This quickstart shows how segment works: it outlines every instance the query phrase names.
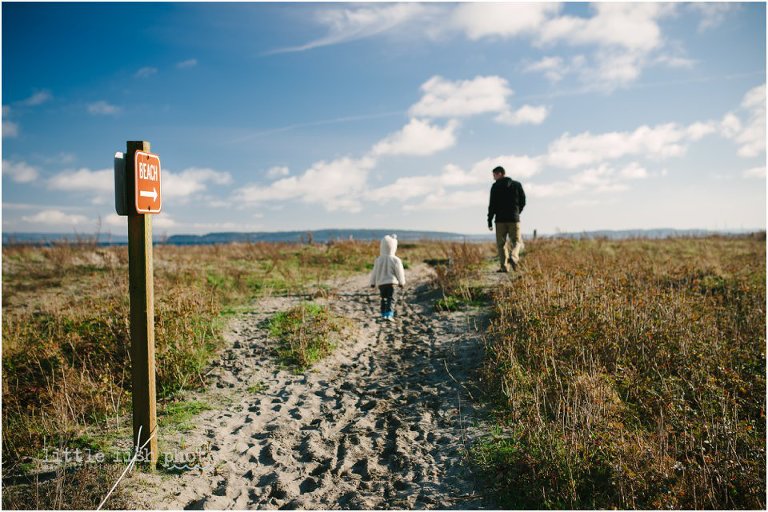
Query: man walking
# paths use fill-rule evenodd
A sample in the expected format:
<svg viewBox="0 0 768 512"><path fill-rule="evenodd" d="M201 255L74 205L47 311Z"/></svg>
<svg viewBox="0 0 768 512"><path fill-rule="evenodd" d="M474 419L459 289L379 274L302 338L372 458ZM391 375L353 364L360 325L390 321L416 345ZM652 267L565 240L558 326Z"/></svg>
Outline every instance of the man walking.
<svg viewBox="0 0 768 512"><path fill-rule="evenodd" d="M498 272L508 272L510 264L515 271L518 265L520 252L524 246L522 239L520 227L520 215L526 203L525 195L521 183L505 176L505 169L499 165L492 172L495 181L491 188L488 212L488 230L493 230L492 223L495 216L497 246L500 265ZM511 251L509 247L510 241L512 244Z"/></svg>

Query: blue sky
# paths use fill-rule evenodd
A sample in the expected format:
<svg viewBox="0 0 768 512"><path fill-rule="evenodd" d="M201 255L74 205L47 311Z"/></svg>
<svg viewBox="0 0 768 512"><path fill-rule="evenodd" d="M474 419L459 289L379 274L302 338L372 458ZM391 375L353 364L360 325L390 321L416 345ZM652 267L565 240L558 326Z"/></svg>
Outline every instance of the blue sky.
<svg viewBox="0 0 768 512"><path fill-rule="evenodd" d="M4 232L91 232L97 229L123 235L127 222L114 213L112 161L128 140L149 140L163 166L163 212L153 218L157 234L357 228L416 229L484 233L492 167L501 165L524 186L529 202L522 217L523 233L664 227L721 229L766 228L765 100L766 28L765 3L462 4L422 3L2 3L2 219Z"/></svg>

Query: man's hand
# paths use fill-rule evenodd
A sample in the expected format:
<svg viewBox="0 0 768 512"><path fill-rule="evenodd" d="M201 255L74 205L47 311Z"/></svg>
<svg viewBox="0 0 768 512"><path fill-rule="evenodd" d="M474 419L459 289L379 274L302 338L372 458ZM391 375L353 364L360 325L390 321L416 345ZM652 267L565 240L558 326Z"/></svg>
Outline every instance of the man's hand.
<svg viewBox="0 0 768 512"><path fill-rule="evenodd" d="M489 231L493 231L493 226L488 225L490 226L488 226Z"/></svg>

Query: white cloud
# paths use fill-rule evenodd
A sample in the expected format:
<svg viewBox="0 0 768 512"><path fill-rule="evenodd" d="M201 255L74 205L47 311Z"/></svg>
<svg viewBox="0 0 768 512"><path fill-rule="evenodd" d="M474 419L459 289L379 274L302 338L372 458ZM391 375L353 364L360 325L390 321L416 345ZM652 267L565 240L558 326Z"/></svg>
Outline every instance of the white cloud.
<svg viewBox="0 0 768 512"><path fill-rule="evenodd" d="M742 107L749 110L760 109L765 109L766 86L763 84L752 89L746 93L742 102Z"/></svg>
<svg viewBox="0 0 768 512"><path fill-rule="evenodd" d="M582 80L586 83L591 84L592 88L609 92L615 88L635 81L640 75L645 64L645 53L636 51L624 51L612 49L604 49L596 52L595 57L596 63L593 67L585 69L582 73Z"/></svg>
<svg viewBox="0 0 768 512"><path fill-rule="evenodd" d="M731 111L723 117L719 127L722 135L727 138L735 140L739 146L738 155L747 158L757 156L765 152L766 131L766 86L763 84L752 89L745 94L740 106L747 119L744 121Z"/></svg>
<svg viewBox="0 0 768 512"><path fill-rule="evenodd" d="M392 200L398 200L403 201L414 198L424 196L435 190L439 185L439 178L435 176L429 175L427 176L418 176L398 178L394 183L371 191L366 195L369 199L380 202Z"/></svg>
<svg viewBox="0 0 768 512"><path fill-rule="evenodd" d="M646 169L636 162L633 162L621 170L619 174L622 178L634 180L639 179L645 179L650 175Z"/></svg>
<svg viewBox="0 0 768 512"><path fill-rule="evenodd" d="M505 111L498 115L495 120L503 124L513 125L530 124L538 125L542 123L547 117L549 113L549 108L544 106L537 106L525 105L515 111Z"/></svg>
<svg viewBox="0 0 768 512"><path fill-rule="evenodd" d="M605 165L601 165L600 167L587 169L573 176L570 181L579 186L599 187L608 185L614 174L614 170Z"/></svg>
<svg viewBox="0 0 768 512"><path fill-rule="evenodd" d="M114 105L112 105L105 101L101 100L93 103L88 104L87 109L89 113L96 115L113 115L118 114L121 110L121 108Z"/></svg>
<svg viewBox="0 0 768 512"><path fill-rule="evenodd" d="M445 192L444 190L440 190L429 194L422 200L417 203L405 205L403 208L407 211L439 210L453 210L470 207L478 207L487 206L488 196L488 190Z"/></svg>
<svg viewBox="0 0 768 512"><path fill-rule="evenodd" d="M592 5L594 16L587 18L564 16L547 20L540 29L538 36L541 41L546 43L561 41L574 45L592 44L622 48L628 50L646 52L658 47L662 42L661 30L658 24L659 19L672 12L672 7L656 3L597 3Z"/></svg>
<svg viewBox="0 0 768 512"><path fill-rule="evenodd" d="M608 92L637 80L648 63L663 64L670 67L691 67L695 61L672 55L661 55L652 60L648 55L663 48L664 42L658 21L674 11L674 7L647 3L593 3L593 15L589 17L567 16L548 16L533 29L531 36L535 44L549 46L560 43L576 46L590 46L596 48L590 58L579 54L566 62L563 57L550 55L524 67L524 72L539 72L552 82L558 82L568 75L576 74L589 90Z"/></svg>
<svg viewBox="0 0 768 512"><path fill-rule="evenodd" d="M642 126L631 132L612 132L594 135L588 132L572 136L567 133L550 144L548 150L547 161L550 165L570 169L632 155L641 155L658 159L683 155L687 148L687 141L697 140L708 132L705 123L695 123L687 128L674 123L668 123L654 127Z"/></svg>
<svg viewBox="0 0 768 512"><path fill-rule="evenodd" d="M550 80L557 80L569 72L578 71L582 82L589 88L609 92L617 87L624 86L636 80L650 61L649 54L664 47L664 40L658 20L675 12L675 6L655 3L592 3L593 17L562 16L554 17L545 21L537 32L535 40L540 44L564 43L573 46L595 46L596 50L589 63L584 59L574 62L572 67L562 71L548 71ZM692 63L681 58L661 57L661 62L671 66L686 66Z"/></svg>
<svg viewBox="0 0 768 512"><path fill-rule="evenodd" d="M153 219L153 228L160 229L166 229L178 226L177 223L170 215L163 213L165 214L159 215L155 215Z"/></svg>
<svg viewBox="0 0 768 512"><path fill-rule="evenodd" d="M720 124L720 129L722 134L727 138L732 138L742 131L742 125L740 119L732 113L727 113L723 118Z"/></svg>
<svg viewBox="0 0 768 512"><path fill-rule="evenodd" d="M234 195L237 201L253 203L287 200L299 200L312 204L320 204L329 211L340 211L359 212L362 207L358 199L364 191L366 185L368 173L375 165L375 159L370 157L359 159L346 157L328 162L322 161L316 163L301 175L284 178L265 186L253 184L242 188Z"/></svg>
<svg viewBox="0 0 768 512"><path fill-rule="evenodd" d="M673 67L690 67L694 61L679 56L664 55L652 60L652 53L662 50L666 44L659 22L679 10L674 4L609 2L592 4L591 12L584 16L562 15L562 3L531 2L527 3L498 2L442 4L409 3L321 8L314 19L328 30L326 35L302 45L275 50L270 53L303 51L398 31L398 41L411 41L414 36L440 40L459 34L473 41L525 37L537 46L546 47L562 44L595 48L597 52L589 59L579 56L563 67L555 68L555 61L546 59L534 64L529 71L543 72L553 82L561 80L567 74L578 72L580 80L588 87L607 92L636 80L649 63L658 63ZM430 114L420 111L411 113L413 117L453 116L457 114Z"/></svg>
<svg viewBox="0 0 768 512"><path fill-rule="evenodd" d="M148 67L143 67L138 70L135 74L134 76L138 78L144 78L157 74L158 70L156 67L146 66Z"/></svg>
<svg viewBox="0 0 768 512"><path fill-rule="evenodd" d="M316 18L319 23L327 27L328 32L325 36L302 45L274 50L270 54L305 51L316 48L338 44L370 37L384 33L417 18L425 12L425 7L415 3L401 3L359 7L355 8L328 8L318 11Z"/></svg>
<svg viewBox="0 0 768 512"><path fill-rule="evenodd" d="M25 162L13 162L6 160L2 160L2 175L8 177L15 182L20 183L28 183L34 181L38 178L39 174L38 170L35 167L31 166Z"/></svg>
<svg viewBox="0 0 768 512"><path fill-rule="evenodd" d="M747 157L753 157L765 152L766 134L766 86L764 84L751 90L746 94L741 106L748 111L749 121L743 132L736 137L736 141L741 145L738 152L740 156Z"/></svg>
<svg viewBox="0 0 768 512"><path fill-rule="evenodd" d="M18 136L19 130L18 124L10 121L2 120L2 138L13 138Z"/></svg>
<svg viewBox="0 0 768 512"><path fill-rule="evenodd" d="M622 192L628 190L629 188L626 184L613 182L609 182L604 184L599 185L592 191L598 193L609 193Z"/></svg>
<svg viewBox="0 0 768 512"><path fill-rule="evenodd" d="M21 101L20 104L26 106L37 106L42 104L52 99L52 95L48 90L43 90L35 93L27 99Z"/></svg>
<svg viewBox="0 0 768 512"><path fill-rule="evenodd" d="M567 72L566 65L562 57L557 56L551 57L545 57L538 61L526 65L523 70L525 72L540 72L544 74L546 78L552 82L557 82L563 79Z"/></svg>
<svg viewBox="0 0 768 512"><path fill-rule="evenodd" d="M689 4L690 7L700 12L701 18L698 29L701 32L717 27L723 22L728 14L738 7L734 4L715 2L699 2Z"/></svg>
<svg viewBox="0 0 768 512"><path fill-rule="evenodd" d="M490 171L498 165L503 165L510 177L524 182L532 197L560 197L575 194L615 194L628 190L632 181L666 176L666 169L652 173L640 162L632 162L616 167L610 165L611 161L633 156L659 160L684 155L691 143L718 132L745 143L754 119L764 122L765 85L747 92L740 107L749 113L751 124L745 126L734 113L729 114L720 121L700 121L689 124L669 123L652 126L644 125L630 131L593 134L589 132L572 135L566 133L550 143L547 154L536 156L504 155L479 161L467 171L453 164L446 165L440 174L400 177L392 183L367 192L365 198L379 202L398 201L405 203L403 207L408 210L443 209L471 204L476 200L471 192L451 192L450 187L470 187L491 182ZM541 171L546 166L577 170L569 179L552 183L528 183L528 179ZM743 172L744 177L765 177L765 170L764 166ZM408 204L409 200L418 199L418 204Z"/></svg>
<svg viewBox="0 0 768 512"><path fill-rule="evenodd" d="M89 222L90 219L86 216L74 214L68 214L58 210L45 210L31 216L23 216L22 220L29 223L40 224L48 226L78 225Z"/></svg>
<svg viewBox="0 0 768 512"><path fill-rule="evenodd" d="M594 168L587 169L573 176L570 181L577 186L578 190L584 190L593 193L599 194L620 192L629 189L627 185L621 182L621 178L628 179L639 179L645 176L641 174L646 171L635 164L627 167L619 172L605 165Z"/></svg>
<svg viewBox="0 0 768 512"><path fill-rule="evenodd" d="M580 199L571 202L569 205L579 207L588 207L597 206L608 203L612 202L614 201L605 201L598 199Z"/></svg>
<svg viewBox="0 0 768 512"><path fill-rule="evenodd" d="M506 176L519 181L523 179L528 178L540 172L542 167L542 162L540 158L536 157L509 155L501 155L496 157L483 159L474 164L470 172L476 179L479 183L485 182L492 183L492 177L491 170L499 165L505 169Z"/></svg>
<svg viewBox="0 0 768 512"><path fill-rule="evenodd" d="M274 179L280 177L286 176L290 174L289 168L285 166L276 166L271 168L266 172L266 176L271 179Z"/></svg>
<svg viewBox="0 0 768 512"><path fill-rule="evenodd" d="M394 200L405 201L409 199L426 196L432 193L443 194L445 187L472 185L477 184L478 180L472 175L449 163L444 169L441 175L432 175L403 177L399 178L393 183L368 192L365 197L378 202L382 202Z"/></svg>
<svg viewBox="0 0 768 512"><path fill-rule="evenodd" d="M47 207L52 209L65 210L79 210L82 208L79 206L63 205L59 205L45 204L45 205L30 203L23 203L3 202L2 207L7 210L38 210L42 207Z"/></svg>
<svg viewBox="0 0 768 512"><path fill-rule="evenodd" d="M197 60L193 58L194 59L190 59L179 62L175 66L180 69L185 69L194 67L198 65L198 61Z"/></svg>
<svg viewBox="0 0 768 512"><path fill-rule="evenodd" d="M58 190L82 192L111 193L114 191L114 169L106 169L93 171L87 168L82 168L77 170L70 170L62 172L49 179L48 184L49 188Z"/></svg>
<svg viewBox="0 0 768 512"><path fill-rule="evenodd" d="M697 122L687 126L686 131L687 137L694 141L699 140L705 136L716 132L717 130L716 124L713 122Z"/></svg>
<svg viewBox="0 0 768 512"><path fill-rule="evenodd" d="M490 176L490 173L482 173L483 175L474 172L474 169L468 172L453 164L448 164L443 169L441 175L435 177L435 182L445 187L451 187L471 185L486 182Z"/></svg>
<svg viewBox="0 0 768 512"><path fill-rule="evenodd" d="M103 217L103 223L108 226L122 228L127 228L127 216L121 216L115 213L111 213Z"/></svg>
<svg viewBox="0 0 768 512"><path fill-rule="evenodd" d="M680 69L692 69L696 65L697 61L695 60L683 57L670 55L659 55L655 60L655 62L666 66L671 68Z"/></svg>
<svg viewBox="0 0 768 512"><path fill-rule="evenodd" d="M503 112L509 109L507 102L507 97L513 94L506 80L497 76L479 76L473 79L453 82L447 80L440 76L434 76L422 85L423 97L409 109L410 116L421 117L462 117L491 112Z"/></svg>
<svg viewBox="0 0 768 512"><path fill-rule="evenodd" d="M742 175L745 178L751 178L766 179L766 166L758 167L749 169L743 172Z"/></svg>
<svg viewBox="0 0 768 512"><path fill-rule="evenodd" d="M446 192L445 188L474 186L481 184L492 185L492 169L499 165L505 167L508 176L518 180L534 175L540 171L540 160L526 156L503 155L495 157L484 159L474 164L470 170L466 171L455 165L447 164L439 175L431 175L404 177L399 178L393 183L368 192L365 197L380 202L395 200L405 201L409 199L426 196L432 198L426 203L431 204L439 198L461 198L461 194L454 194ZM412 206L408 209L419 209L419 206ZM440 202L439 210L446 203ZM433 205L424 209L436 209Z"/></svg>
<svg viewBox="0 0 768 512"><path fill-rule="evenodd" d="M442 127L430 124L427 120L413 119L399 131L386 137L372 147L372 154L376 156L383 155L429 155L448 148L454 145L456 141L455 132L459 125L456 120L452 120Z"/></svg>
<svg viewBox="0 0 768 512"><path fill-rule="evenodd" d="M464 31L469 39L475 40L485 37L512 37L536 32L545 21L560 10L559 4L555 3L464 3L455 8L452 15L451 21L454 26Z"/></svg>
<svg viewBox="0 0 768 512"><path fill-rule="evenodd" d="M207 189L207 184L211 183L219 185L226 185L231 183L232 179L229 173L217 171L209 168L196 168L192 167L184 170L178 173L168 170L162 170L161 183L163 198L186 198Z"/></svg>
<svg viewBox="0 0 768 512"><path fill-rule="evenodd" d="M3 104L2 109L2 138L10 138L17 137L19 132L18 124L7 119L10 114L11 110L9 106Z"/></svg>
<svg viewBox="0 0 768 512"><path fill-rule="evenodd" d="M546 184L528 183L525 186L526 197L537 198L561 197L570 195L582 190L583 186L571 181L560 181Z"/></svg>
<svg viewBox="0 0 768 512"><path fill-rule="evenodd" d="M585 194L609 194L621 192L630 189L624 181L644 179L649 176L648 171L637 163L633 162L621 169L617 170L605 164L595 167L584 169L567 180L544 184L534 183L525 183L526 195L537 198L564 197L578 193Z"/></svg>

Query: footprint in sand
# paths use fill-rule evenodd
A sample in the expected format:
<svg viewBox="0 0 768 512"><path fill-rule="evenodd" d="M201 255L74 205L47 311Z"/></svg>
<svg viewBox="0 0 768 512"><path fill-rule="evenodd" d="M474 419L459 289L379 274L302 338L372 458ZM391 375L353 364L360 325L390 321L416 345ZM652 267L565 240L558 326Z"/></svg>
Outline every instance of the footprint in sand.
<svg viewBox="0 0 768 512"><path fill-rule="evenodd" d="M329 357L301 377L277 367L270 353L272 342L264 326L269 317L306 299L302 296L263 298L251 311L237 318L234 330L227 335L230 343L217 367L223 387L209 403L229 403L220 413L212 413L186 436L189 445L210 443L211 468L160 479L151 475L140 475L156 486L154 508L304 508L315 509L452 508L470 509L487 506L475 491L475 482L464 461L465 445L480 417L462 384L470 382L482 359L483 340L472 319L463 312L432 314L432 298L426 286L431 270L416 264L409 272L410 286L397 297L397 322L381 324L370 319L378 315L378 296L368 292L366 275L359 275L333 284L341 292L329 295L328 306L342 312L358 326L358 336L341 344ZM248 392L248 385L258 382L267 392ZM444 369L450 366L452 377Z"/></svg>

